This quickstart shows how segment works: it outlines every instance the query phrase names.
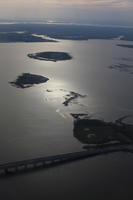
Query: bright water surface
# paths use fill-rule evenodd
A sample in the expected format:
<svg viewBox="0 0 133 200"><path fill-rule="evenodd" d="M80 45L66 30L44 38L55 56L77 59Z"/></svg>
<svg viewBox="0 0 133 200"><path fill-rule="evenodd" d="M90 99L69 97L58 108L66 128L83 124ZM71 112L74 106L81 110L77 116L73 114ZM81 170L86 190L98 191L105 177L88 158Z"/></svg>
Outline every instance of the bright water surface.
<svg viewBox="0 0 133 200"><path fill-rule="evenodd" d="M133 115L133 94L132 90L133 84L133 74L109 69L109 67L115 64L133 64L132 57L133 53L133 49L123 48L115 45L119 43L128 43L113 40L67 41L63 40L58 43L30 43L0 44L0 163L5 162L63 153L78 151L82 150L82 144L73 137L73 120L70 113L87 113L93 117L103 119L107 121L113 121L118 118L125 115ZM96 199L130 199L129 196L133 197L132 187L133 183L133 176L132 172L133 162L133 156L129 154L115 154L91 158L87 160L69 164L51 169L0 180L0 199L4 200L13 199L51 199L60 199L64 200L73 199L81 200ZM19 89L11 86L9 82L15 80L18 75L28 72L48 77L50 80L46 83L26 89ZM39 51L62 51L69 52L73 57L71 61L52 62L48 62L31 59L26 56L29 53L41 52ZM69 94L70 90L87 96L84 98L79 98L72 102L67 108L63 104L65 95ZM133 123L132 117L126 121Z"/></svg>

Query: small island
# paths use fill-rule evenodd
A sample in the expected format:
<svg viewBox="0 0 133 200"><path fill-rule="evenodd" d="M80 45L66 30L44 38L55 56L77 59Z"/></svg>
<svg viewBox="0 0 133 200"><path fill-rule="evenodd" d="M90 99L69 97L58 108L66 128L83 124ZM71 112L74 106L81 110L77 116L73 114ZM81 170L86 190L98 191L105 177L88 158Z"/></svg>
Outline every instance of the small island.
<svg viewBox="0 0 133 200"><path fill-rule="evenodd" d="M39 84L47 82L49 79L40 75L38 75L27 73L23 73L22 75L18 76L18 78L14 81L9 83L11 84L11 85L16 87L19 88L23 89L31 87L35 84Z"/></svg>
<svg viewBox="0 0 133 200"><path fill-rule="evenodd" d="M40 52L38 53L28 54L28 57L31 58L39 60L48 61L54 61L52 62L62 61L71 60L72 58L72 56L65 52Z"/></svg>
<svg viewBox="0 0 133 200"><path fill-rule="evenodd" d="M60 90L56 89L54 90L48 89L45 91L50 94L47 94L47 96L51 94L49 93L53 93L52 96L52 98L55 98L57 95L57 93L61 94L59 95L61 99L61 101L63 105L63 106L67 107L74 104L80 104L79 100L87 97L87 95L83 95L79 93L73 91L69 91L64 89L58 89ZM50 98L51 100L51 97ZM58 99L59 101L59 98Z"/></svg>
<svg viewBox="0 0 133 200"><path fill-rule="evenodd" d="M125 72L129 74L133 74L133 66L132 65L119 63L120 64L114 64L116 65L109 66L109 70L110 69L116 70L121 72Z"/></svg>
<svg viewBox="0 0 133 200"><path fill-rule="evenodd" d="M133 45L129 44L118 44L117 46L125 48L133 48Z"/></svg>
<svg viewBox="0 0 133 200"><path fill-rule="evenodd" d="M86 96L87 95L82 95L78 93L71 91L70 90L69 94L66 95L65 100L63 103L63 105L67 107L67 105L68 107L70 103L75 100L79 98L85 98Z"/></svg>

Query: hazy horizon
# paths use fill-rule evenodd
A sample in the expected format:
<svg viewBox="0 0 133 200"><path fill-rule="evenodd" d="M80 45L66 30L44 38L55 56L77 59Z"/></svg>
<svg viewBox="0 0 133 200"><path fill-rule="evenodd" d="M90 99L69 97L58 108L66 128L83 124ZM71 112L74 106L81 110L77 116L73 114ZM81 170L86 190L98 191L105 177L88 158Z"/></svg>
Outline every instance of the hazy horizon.
<svg viewBox="0 0 133 200"><path fill-rule="evenodd" d="M57 200L120 200L133 199L133 175L132 171L133 167L133 95L132 91L133 77L133 0L12 0L0 0L0 89L1 93L0 106L0 200Z"/></svg>
<svg viewBox="0 0 133 200"><path fill-rule="evenodd" d="M133 26L132 17L133 19L133 1L129 0L126 1L122 0L70 0L34 0L0 0L0 19L3 20L41 20L53 22L63 22L95 24L108 25L132 26Z"/></svg>

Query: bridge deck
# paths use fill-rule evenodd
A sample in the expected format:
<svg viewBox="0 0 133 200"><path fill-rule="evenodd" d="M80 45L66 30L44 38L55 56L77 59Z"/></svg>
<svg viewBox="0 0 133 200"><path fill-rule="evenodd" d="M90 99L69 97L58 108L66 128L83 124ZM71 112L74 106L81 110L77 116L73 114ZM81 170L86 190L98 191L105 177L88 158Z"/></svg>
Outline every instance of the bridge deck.
<svg viewBox="0 0 133 200"><path fill-rule="evenodd" d="M15 173L19 173L25 171L36 169L42 167L49 167L56 164L56 165L59 164L69 162L80 159L84 159L92 156L104 154L116 152L123 151L132 153L133 152L132 147L129 151L129 148L121 146L113 147L115 148L110 147L108 148L90 149L86 151L77 152L64 154L58 155L53 156L43 157L32 159L20 161L5 163L0 165L0 175L6 175L10 173L14 174Z"/></svg>

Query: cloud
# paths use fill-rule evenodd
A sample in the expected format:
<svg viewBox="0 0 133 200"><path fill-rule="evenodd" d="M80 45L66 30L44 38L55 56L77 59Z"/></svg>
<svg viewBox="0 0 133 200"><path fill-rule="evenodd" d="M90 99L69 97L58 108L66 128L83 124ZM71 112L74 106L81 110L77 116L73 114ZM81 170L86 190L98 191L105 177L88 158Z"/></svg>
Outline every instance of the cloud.
<svg viewBox="0 0 133 200"><path fill-rule="evenodd" d="M114 7L128 7L133 6L133 0L38 0L39 2L43 4L54 5L68 5L83 6L101 6L105 7L106 6L111 7L109 6ZM30 1L34 1L34 2L37 0L28 0Z"/></svg>
<svg viewBox="0 0 133 200"><path fill-rule="evenodd" d="M22 6L29 5L29 3L32 7L36 5L47 6L52 6L50 7L59 6L73 6L80 7L78 6L89 7L113 7L120 8L122 7L129 8L133 7L133 0L0 0L0 7L4 6L11 7Z"/></svg>
<svg viewBox="0 0 133 200"><path fill-rule="evenodd" d="M45 20L50 19L57 21L68 21L88 23L101 23L105 21L106 24L129 24L129 22L133 24L132 20L133 16L133 0L0 0L0 19L41 19Z"/></svg>
<svg viewBox="0 0 133 200"><path fill-rule="evenodd" d="M49 5L53 6L58 4L59 5L75 5L80 6L78 5L83 6L112 6L116 7L115 6L119 7L124 6L129 6L133 5L133 0L22 0L24 1L20 0L0 0L0 5L13 5L17 4L21 5L26 4L36 4Z"/></svg>

